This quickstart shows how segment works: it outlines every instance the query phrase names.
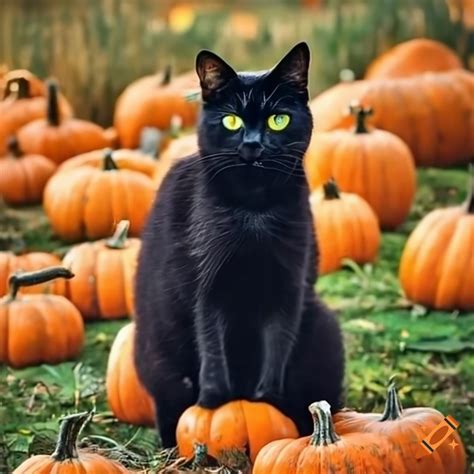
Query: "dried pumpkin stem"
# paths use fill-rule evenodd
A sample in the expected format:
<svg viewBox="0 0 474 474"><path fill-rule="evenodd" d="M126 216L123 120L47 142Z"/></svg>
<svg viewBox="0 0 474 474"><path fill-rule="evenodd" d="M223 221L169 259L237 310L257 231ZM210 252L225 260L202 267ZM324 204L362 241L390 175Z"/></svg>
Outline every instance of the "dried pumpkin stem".
<svg viewBox="0 0 474 474"><path fill-rule="evenodd" d="M107 149L104 151L103 162L103 170L108 171L114 170L118 170L119 169L113 158L113 150L111 149Z"/></svg>
<svg viewBox="0 0 474 474"><path fill-rule="evenodd" d="M469 166L470 176L471 176L469 186L469 192L468 197L466 203L467 212L470 214L474 214L474 165L472 162Z"/></svg>
<svg viewBox="0 0 474 474"><path fill-rule="evenodd" d="M10 94L15 93L17 99L30 98L30 84L28 80L22 76L18 78L14 78L8 81L5 89L4 98L8 97Z"/></svg>
<svg viewBox="0 0 474 474"><path fill-rule="evenodd" d="M15 299L20 288L27 286L33 286L38 284L45 283L57 278L64 278L69 279L74 277L74 274L67 268L60 266L53 266L45 269L29 272L16 272L10 275L8 281L10 293L9 294L11 299Z"/></svg>
<svg viewBox="0 0 474 474"><path fill-rule="evenodd" d="M358 134L369 133L366 122L368 116L372 115L373 111L371 107L364 107L358 103L354 103L349 106L349 110L350 114L354 116L356 120L356 124L354 129L354 133Z"/></svg>
<svg viewBox="0 0 474 474"><path fill-rule="evenodd" d="M398 394L395 383L393 381L389 386L387 392L387 398L384 411L380 420L380 421L395 420L400 419L402 415L403 410Z"/></svg>
<svg viewBox="0 0 474 474"><path fill-rule="evenodd" d="M22 150L20 149L18 141L16 137L14 136L10 136L7 141L7 147L9 152L12 156L16 158L20 158L23 154Z"/></svg>
<svg viewBox="0 0 474 474"><path fill-rule="evenodd" d="M125 248L125 245L128 237L128 233L130 226L130 220L121 220L117 225L114 234L110 238L106 240L106 247L113 249L121 249Z"/></svg>
<svg viewBox="0 0 474 474"><path fill-rule="evenodd" d="M165 86L169 84L171 82L172 76L172 67L169 63L165 68L163 73L163 77L161 81L161 86Z"/></svg>
<svg viewBox="0 0 474 474"><path fill-rule="evenodd" d="M314 426L314 430L309 443L314 446L330 445L335 443L341 439L339 437L335 431L331 413L331 408L328 402L324 401L321 401L310 404L309 410L313 418Z"/></svg>
<svg viewBox="0 0 474 474"><path fill-rule="evenodd" d="M336 199L340 199L340 191L338 186L334 178L330 178L327 182L323 184L324 198L327 200Z"/></svg>
<svg viewBox="0 0 474 474"><path fill-rule="evenodd" d="M59 111L58 96L58 86L55 80L49 80L47 83L48 92L47 111L47 120L50 126L58 126L60 123Z"/></svg>
<svg viewBox="0 0 474 474"><path fill-rule="evenodd" d="M77 440L80 432L85 425L89 422L93 415L93 412L84 412L67 416L62 418L57 442L55 450L51 456L51 457L57 461L64 461L70 459L78 458L77 447Z"/></svg>

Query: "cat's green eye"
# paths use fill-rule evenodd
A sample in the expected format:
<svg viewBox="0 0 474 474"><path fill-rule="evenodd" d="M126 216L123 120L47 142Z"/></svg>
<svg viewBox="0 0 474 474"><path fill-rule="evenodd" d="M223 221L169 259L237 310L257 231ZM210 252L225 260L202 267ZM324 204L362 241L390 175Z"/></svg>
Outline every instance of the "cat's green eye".
<svg viewBox="0 0 474 474"><path fill-rule="evenodd" d="M270 129L274 131L281 131L283 130L289 125L290 121L290 116L286 114L274 114L269 117L267 122Z"/></svg>
<svg viewBox="0 0 474 474"><path fill-rule="evenodd" d="M226 128L231 131L236 131L240 129L243 125L243 121L239 116L232 114L230 114L223 117L222 122L225 128Z"/></svg>

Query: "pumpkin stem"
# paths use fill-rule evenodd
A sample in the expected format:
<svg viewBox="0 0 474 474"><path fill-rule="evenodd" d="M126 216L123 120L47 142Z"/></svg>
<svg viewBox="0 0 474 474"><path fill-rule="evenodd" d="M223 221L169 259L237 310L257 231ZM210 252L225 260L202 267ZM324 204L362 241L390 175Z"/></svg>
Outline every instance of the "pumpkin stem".
<svg viewBox="0 0 474 474"><path fill-rule="evenodd" d="M165 86L167 85L171 82L172 76L172 67L169 63L165 68L163 72L163 77L161 81L161 86Z"/></svg>
<svg viewBox="0 0 474 474"><path fill-rule="evenodd" d="M47 83L48 92L47 109L47 120L50 126L58 126L60 123L59 111L58 98L58 84L53 80L49 80Z"/></svg>
<svg viewBox="0 0 474 474"><path fill-rule="evenodd" d="M474 163L470 163L469 168L470 177L469 190L468 197L466 203L467 212L470 214L474 214Z"/></svg>
<svg viewBox="0 0 474 474"><path fill-rule="evenodd" d="M70 279L74 277L74 274L67 268L60 266L54 266L39 270L30 272L16 272L10 275L8 281L10 293L9 291L10 299L14 300L15 299L20 288L26 286L31 286L50 281L57 278L63 278Z"/></svg>
<svg viewBox="0 0 474 474"><path fill-rule="evenodd" d="M77 448L77 441L79 434L82 429L91 419L94 413L93 411L89 412L84 412L70 415L62 418L61 421L59 433L55 450L51 456L55 460L60 462L76 458L78 457Z"/></svg>
<svg viewBox="0 0 474 474"><path fill-rule="evenodd" d="M128 233L130 225L130 220L121 220L117 225L114 234L110 238L106 240L106 246L111 249L122 249L125 247L126 241L128 237Z"/></svg>
<svg viewBox="0 0 474 474"><path fill-rule="evenodd" d="M324 401L319 401L311 404L308 408L313 418L314 426L314 430L309 443L314 446L324 446L336 443L340 439L335 431L331 413L331 408L328 402Z"/></svg>
<svg viewBox="0 0 474 474"><path fill-rule="evenodd" d="M10 136L7 141L7 147L9 152L13 157L18 158L24 155L23 154L23 153L19 146L18 139L14 136Z"/></svg>
<svg viewBox="0 0 474 474"><path fill-rule="evenodd" d="M113 150L111 149L106 149L104 153L103 162L103 170L108 171L113 170L117 170L119 169L113 158Z"/></svg>
<svg viewBox="0 0 474 474"><path fill-rule="evenodd" d="M14 78L8 81L6 86L4 95L4 99L8 97L14 91L16 95L16 99L30 98L30 83L26 78L22 77Z"/></svg>
<svg viewBox="0 0 474 474"><path fill-rule="evenodd" d="M373 109L370 107L365 107L358 103L359 102L354 102L349 105L349 110L350 114L354 116L356 120L356 124L354 129L354 133L358 134L369 133L366 122L367 117L373 114Z"/></svg>
<svg viewBox="0 0 474 474"><path fill-rule="evenodd" d="M183 120L181 116L177 114L173 114L170 121L169 134L169 136L173 138L177 138L180 134L182 130L183 126Z"/></svg>
<svg viewBox="0 0 474 474"><path fill-rule="evenodd" d="M387 394L387 398L384 411L380 420L381 422L389 420L396 420L401 418L403 410L398 394L395 383L391 377L390 383L388 387Z"/></svg>
<svg viewBox="0 0 474 474"><path fill-rule="evenodd" d="M207 448L206 444L200 443L195 443L194 448L194 457L191 468L194 470L205 467L207 463L208 448Z"/></svg>
<svg viewBox="0 0 474 474"><path fill-rule="evenodd" d="M327 200L336 199L340 199L340 191L338 186L334 178L330 178L327 182L323 184L324 198Z"/></svg>
<svg viewBox="0 0 474 474"><path fill-rule="evenodd" d="M161 143L164 137L164 135L162 131L155 127L143 127L140 136L139 150L143 153L151 156L157 158L158 151Z"/></svg>

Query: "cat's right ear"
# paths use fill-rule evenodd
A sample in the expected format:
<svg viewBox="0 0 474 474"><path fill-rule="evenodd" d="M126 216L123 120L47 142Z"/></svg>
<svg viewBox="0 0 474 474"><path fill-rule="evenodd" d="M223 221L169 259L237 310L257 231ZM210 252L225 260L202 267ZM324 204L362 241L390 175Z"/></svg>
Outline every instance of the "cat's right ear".
<svg viewBox="0 0 474 474"><path fill-rule="evenodd" d="M233 68L218 56L210 51L204 50L199 52L196 58L196 71L200 80L200 83L202 91L202 97L204 101L208 101L232 79L236 77L237 75Z"/></svg>

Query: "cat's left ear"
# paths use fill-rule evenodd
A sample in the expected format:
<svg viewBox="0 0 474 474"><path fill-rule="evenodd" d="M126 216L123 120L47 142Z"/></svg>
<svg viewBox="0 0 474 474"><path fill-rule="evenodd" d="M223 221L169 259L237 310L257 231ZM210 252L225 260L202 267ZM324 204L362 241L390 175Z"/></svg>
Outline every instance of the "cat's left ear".
<svg viewBox="0 0 474 474"><path fill-rule="evenodd" d="M199 76L203 99L207 100L224 87L232 79L237 76L236 72L223 59L210 51L204 50L199 52L196 58L196 71Z"/></svg>
<svg viewBox="0 0 474 474"><path fill-rule="evenodd" d="M271 71L269 77L279 81L289 83L302 92L307 92L308 84L308 74L310 59L310 51L306 42L301 42L294 46L284 57Z"/></svg>

